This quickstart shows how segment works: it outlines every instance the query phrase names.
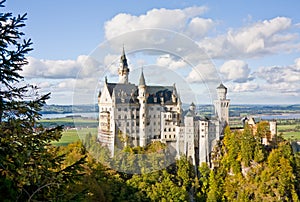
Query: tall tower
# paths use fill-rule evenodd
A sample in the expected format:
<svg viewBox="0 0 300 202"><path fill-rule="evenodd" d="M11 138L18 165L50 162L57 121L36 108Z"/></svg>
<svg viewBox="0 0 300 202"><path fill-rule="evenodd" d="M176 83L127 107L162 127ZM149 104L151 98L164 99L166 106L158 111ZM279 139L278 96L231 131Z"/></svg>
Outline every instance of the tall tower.
<svg viewBox="0 0 300 202"><path fill-rule="evenodd" d="M118 70L119 78L119 83L126 84L128 83L128 79L129 71L128 65L125 53L124 47L123 46L123 50L120 60L120 62Z"/></svg>
<svg viewBox="0 0 300 202"><path fill-rule="evenodd" d="M217 88L217 96L218 96L217 100L214 101L215 113L219 120L224 123L224 121L227 125L229 122L229 107L230 99L226 99L227 92L227 88L221 83Z"/></svg>
<svg viewBox="0 0 300 202"><path fill-rule="evenodd" d="M146 85L144 75L142 70L141 74L138 87L139 94L138 97L140 106L139 123L139 132L140 142L139 146L143 147L146 146L147 142L147 133L146 129L147 121L147 115L146 94Z"/></svg>

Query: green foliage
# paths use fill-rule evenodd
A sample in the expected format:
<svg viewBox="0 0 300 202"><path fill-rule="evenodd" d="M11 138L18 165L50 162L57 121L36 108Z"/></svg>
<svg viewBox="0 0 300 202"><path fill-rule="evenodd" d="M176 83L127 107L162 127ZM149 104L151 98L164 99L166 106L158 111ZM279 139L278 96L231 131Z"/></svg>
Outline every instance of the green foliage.
<svg viewBox="0 0 300 202"><path fill-rule="evenodd" d="M19 74L23 66L27 64L26 55L31 49L31 41L22 39L24 33L19 30L25 26L26 14L21 16L14 17L11 13L0 13L0 81L1 83L0 96L0 185L1 193L0 200L5 201L55 200L66 201L80 197L80 192L76 194L68 191L68 187L72 184L77 183L80 179L82 169L81 165L85 162L83 157L65 166L65 159L67 154L60 155L57 148L52 147L51 141L57 141L61 136L62 127L58 127L51 129L44 129L37 121L40 117L39 111L49 97L49 94L43 95L39 95L37 87L20 83L24 77ZM3 7L4 1L0 1L0 7Z"/></svg>
<svg viewBox="0 0 300 202"><path fill-rule="evenodd" d="M244 130L232 132L225 129L225 136L222 142L222 147L217 160L218 167L214 168L210 173L207 196L207 201L295 201L299 201L299 184L297 178L299 175L299 159L298 154L294 155L290 143L283 140L278 141L272 150L266 150L261 143L261 137L268 134L265 122L256 131L261 135L254 134L251 128L246 125Z"/></svg>

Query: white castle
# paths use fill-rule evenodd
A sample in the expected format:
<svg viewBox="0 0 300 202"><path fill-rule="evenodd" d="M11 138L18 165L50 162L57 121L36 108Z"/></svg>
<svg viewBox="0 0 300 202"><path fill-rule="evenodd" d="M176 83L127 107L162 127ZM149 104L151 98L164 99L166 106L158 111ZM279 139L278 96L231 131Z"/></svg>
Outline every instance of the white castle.
<svg viewBox="0 0 300 202"><path fill-rule="evenodd" d="M159 86L147 85L144 75L142 70L138 85L133 84L128 81L129 70L124 49L120 60L120 64L118 69L119 79L119 83L109 83L106 77L103 88L99 93L98 99L99 113L98 141L109 149L111 156L114 156L115 149L118 145L129 146L139 146L143 147L154 141L160 141L175 149L177 156L184 155L188 157L194 165L198 165L203 162L210 162L210 154L213 147L223 134L223 130L228 123L229 117L229 106L230 100L226 98L227 88L222 84L216 88L218 97L214 102L215 115L212 119L202 118L196 113L196 106L192 103L187 111L183 111L181 100L177 92L175 84L170 86Z"/></svg>

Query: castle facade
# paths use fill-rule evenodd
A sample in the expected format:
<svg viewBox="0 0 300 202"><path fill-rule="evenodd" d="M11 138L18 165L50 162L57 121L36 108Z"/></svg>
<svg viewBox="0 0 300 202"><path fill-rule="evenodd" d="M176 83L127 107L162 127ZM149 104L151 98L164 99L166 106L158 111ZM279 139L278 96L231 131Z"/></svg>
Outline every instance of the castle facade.
<svg viewBox="0 0 300 202"><path fill-rule="evenodd" d="M183 111L181 100L176 88L175 84L169 86L147 85L144 75L142 70L138 85L133 84L128 81L129 70L124 49L123 49L118 70L119 78L118 83L114 83L108 82L106 78L103 87L98 96L99 114L98 141L109 149L111 156L114 156L116 147L125 146L139 146L143 147L154 141L160 141L173 148L177 156L185 155L196 165L206 162L210 163L210 154L213 147L223 134L223 130L228 123L229 117L229 106L230 100L226 98L227 92L227 88L221 83L217 88L218 99L214 101L215 116L211 118L204 118L197 114L195 103L192 103L187 111Z"/></svg>

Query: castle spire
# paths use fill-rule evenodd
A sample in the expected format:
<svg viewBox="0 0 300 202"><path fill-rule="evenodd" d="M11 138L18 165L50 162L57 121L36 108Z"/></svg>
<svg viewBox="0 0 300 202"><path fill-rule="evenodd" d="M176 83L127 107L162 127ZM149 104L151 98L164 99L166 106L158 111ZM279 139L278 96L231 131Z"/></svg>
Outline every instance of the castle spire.
<svg viewBox="0 0 300 202"><path fill-rule="evenodd" d="M139 82L138 91L138 98L140 106L139 123L139 133L140 137L139 146L146 146L147 142L147 128L146 130L147 122L147 103L146 88L145 80L143 72L143 68L142 70Z"/></svg>
<svg viewBox="0 0 300 202"><path fill-rule="evenodd" d="M142 68L141 75L139 81L139 86L146 86L145 78L144 77L143 70Z"/></svg>
<svg viewBox="0 0 300 202"><path fill-rule="evenodd" d="M125 52L124 45L123 46L122 55L121 55L119 67L118 71L119 77L119 83L128 83L128 79L129 71L127 60Z"/></svg>

